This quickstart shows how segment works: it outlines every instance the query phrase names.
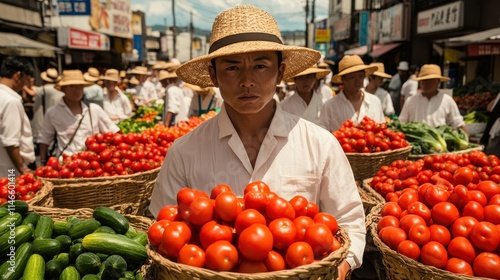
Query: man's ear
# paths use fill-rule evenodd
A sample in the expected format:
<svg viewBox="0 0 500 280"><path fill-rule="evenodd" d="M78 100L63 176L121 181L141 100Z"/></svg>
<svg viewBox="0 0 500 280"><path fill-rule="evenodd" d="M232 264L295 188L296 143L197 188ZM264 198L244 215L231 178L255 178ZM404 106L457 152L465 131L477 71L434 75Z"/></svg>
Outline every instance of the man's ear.
<svg viewBox="0 0 500 280"><path fill-rule="evenodd" d="M278 70L277 85L280 84L283 79L284 73L286 68L286 64L282 63L279 66Z"/></svg>
<svg viewBox="0 0 500 280"><path fill-rule="evenodd" d="M208 70L209 70L209 74L213 84L214 84L215 87L219 87L218 84L217 79L216 72L212 65L210 65Z"/></svg>

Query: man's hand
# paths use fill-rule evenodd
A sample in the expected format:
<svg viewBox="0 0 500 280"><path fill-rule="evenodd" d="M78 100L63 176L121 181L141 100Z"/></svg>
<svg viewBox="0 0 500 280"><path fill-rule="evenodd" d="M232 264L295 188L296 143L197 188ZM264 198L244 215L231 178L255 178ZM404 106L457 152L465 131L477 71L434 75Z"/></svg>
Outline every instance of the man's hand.
<svg viewBox="0 0 500 280"><path fill-rule="evenodd" d="M33 170L32 170L28 168L22 168L20 171L21 174L26 174L33 173Z"/></svg>
<svg viewBox="0 0 500 280"><path fill-rule="evenodd" d="M337 280L342 280L346 279L346 277L349 273L351 268L348 262L344 260L338 267L338 275Z"/></svg>

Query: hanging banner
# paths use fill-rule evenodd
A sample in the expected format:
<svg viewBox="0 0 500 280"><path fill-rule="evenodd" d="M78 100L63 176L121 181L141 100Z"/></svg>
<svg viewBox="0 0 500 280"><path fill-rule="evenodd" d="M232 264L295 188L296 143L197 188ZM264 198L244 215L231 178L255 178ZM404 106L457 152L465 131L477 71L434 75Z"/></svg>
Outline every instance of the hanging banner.
<svg viewBox="0 0 500 280"><path fill-rule="evenodd" d="M105 35L97 32L86 31L73 28L63 27L57 29L58 45L62 47L67 47L73 49L83 49L87 50L108 51L110 50L110 42L109 37Z"/></svg>
<svg viewBox="0 0 500 280"><path fill-rule="evenodd" d="M364 46L368 44L369 36L369 31L368 33L369 27L369 18L370 16L369 11L360 11L359 18L359 44L360 46Z"/></svg>
<svg viewBox="0 0 500 280"><path fill-rule="evenodd" d="M500 55L500 44L476 44L474 45L468 45L467 48L467 52L468 56L472 56L493 55Z"/></svg>
<svg viewBox="0 0 500 280"><path fill-rule="evenodd" d="M113 36L132 39L132 13L130 5L130 0L91 0L91 14L89 20L90 26L97 31Z"/></svg>
<svg viewBox="0 0 500 280"><path fill-rule="evenodd" d="M404 16L406 15L405 10L403 3L401 3L387 9L380 11L378 15L378 43L381 44L396 41L406 40L407 34L406 22Z"/></svg>

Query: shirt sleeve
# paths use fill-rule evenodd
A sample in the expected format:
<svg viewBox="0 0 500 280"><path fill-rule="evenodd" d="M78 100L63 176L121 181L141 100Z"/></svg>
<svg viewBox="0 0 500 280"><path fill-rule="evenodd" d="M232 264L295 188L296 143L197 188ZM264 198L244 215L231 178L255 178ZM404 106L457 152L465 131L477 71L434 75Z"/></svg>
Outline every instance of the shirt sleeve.
<svg viewBox="0 0 500 280"><path fill-rule="evenodd" d="M385 112L384 110L385 115L391 115L395 113L395 110L393 104L392 99L390 95L391 94L387 94L385 98L385 107L384 105L385 110Z"/></svg>
<svg viewBox="0 0 500 280"><path fill-rule="evenodd" d="M132 109L128 98L123 94L120 95L121 98L120 98L124 114L123 119L127 119L130 115L132 113Z"/></svg>
<svg viewBox="0 0 500 280"><path fill-rule="evenodd" d="M0 141L3 147L7 147L11 146L20 147L22 132L21 127L22 121L24 117L24 109L20 101L14 100L9 100L4 109L3 116L6 117L8 116L8 120L4 119L0 124Z"/></svg>
<svg viewBox="0 0 500 280"><path fill-rule="evenodd" d="M184 98L174 89L172 89L167 92L167 101L168 99L166 111L175 114L179 113L180 105L180 98Z"/></svg>
<svg viewBox="0 0 500 280"><path fill-rule="evenodd" d="M45 115L43 126L39 134L37 139L38 143L49 145L51 144L54 139L56 132L54 125L53 125L51 116L50 111L47 111Z"/></svg>

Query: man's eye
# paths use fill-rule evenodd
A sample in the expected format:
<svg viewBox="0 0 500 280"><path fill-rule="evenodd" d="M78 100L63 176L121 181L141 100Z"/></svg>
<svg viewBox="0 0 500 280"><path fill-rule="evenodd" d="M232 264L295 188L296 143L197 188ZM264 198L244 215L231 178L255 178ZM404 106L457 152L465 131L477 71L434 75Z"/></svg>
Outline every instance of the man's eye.
<svg viewBox="0 0 500 280"><path fill-rule="evenodd" d="M266 65L256 65L257 70L258 69L261 69L266 68Z"/></svg>
<svg viewBox="0 0 500 280"><path fill-rule="evenodd" d="M226 68L226 70L233 71L237 70L238 68L235 66L230 66Z"/></svg>

